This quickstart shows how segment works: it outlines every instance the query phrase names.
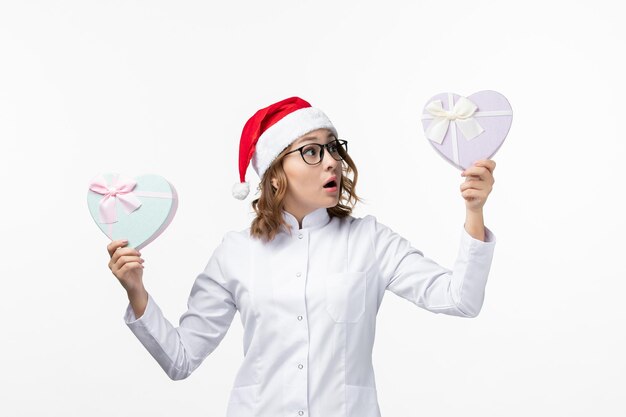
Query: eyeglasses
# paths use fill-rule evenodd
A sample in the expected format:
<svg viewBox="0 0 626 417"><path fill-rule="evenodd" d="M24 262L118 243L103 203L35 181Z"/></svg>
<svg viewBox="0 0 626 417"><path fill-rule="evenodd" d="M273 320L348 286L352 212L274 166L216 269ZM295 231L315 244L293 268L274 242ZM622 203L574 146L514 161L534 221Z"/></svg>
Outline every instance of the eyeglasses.
<svg viewBox="0 0 626 417"><path fill-rule="evenodd" d="M348 149L346 140L336 139L324 145L315 143L310 143L283 155L285 156L294 152L300 152L303 160L310 165L317 165L323 160L324 154L324 150L327 149L329 153L336 161L342 161L347 154Z"/></svg>

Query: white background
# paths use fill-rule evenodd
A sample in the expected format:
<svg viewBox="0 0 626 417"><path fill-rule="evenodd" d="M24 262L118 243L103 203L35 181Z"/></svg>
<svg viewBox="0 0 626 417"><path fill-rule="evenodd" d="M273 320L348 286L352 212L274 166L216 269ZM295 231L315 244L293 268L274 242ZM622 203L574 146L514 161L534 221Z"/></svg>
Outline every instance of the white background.
<svg viewBox="0 0 626 417"><path fill-rule="evenodd" d="M465 96L488 88L505 94L514 108L512 132L496 155L495 186L484 208L486 225L496 234L497 242L483 310L475 320L432 314L388 292L379 313L374 363L382 416L625 416L625 334L624 188L620 163L624 162L625 27L619 2L599 1L325 1L279 0L214 2L202 1L20 1L0 2L0 173L2 184L0 236L0 350L0 414L4 416L224 416L229 392L242 358L242 325L238 314L221 344L187 380L172 382L122 321L127 295L108 268L107 239L90 217L86 203L88 183L97 173L160 174L174 184L180 196L179 210L168 230L143 250L145 286L174 325L184 311L191 286L226 231L246 228L252 219L251 196L241 202L230 195L237 178L238 142L244 122L259 108L296 94L329 115L359 167L358 194L367 200L353 212L357 218L370 213L410 240L429 257L450 268L455 260L465 216L465 204L458 188L464 179L431 148L421 130L420 113L426 101L437 93L451 91ZM259 179L251 168L247 173L254 191Z"/></svg>

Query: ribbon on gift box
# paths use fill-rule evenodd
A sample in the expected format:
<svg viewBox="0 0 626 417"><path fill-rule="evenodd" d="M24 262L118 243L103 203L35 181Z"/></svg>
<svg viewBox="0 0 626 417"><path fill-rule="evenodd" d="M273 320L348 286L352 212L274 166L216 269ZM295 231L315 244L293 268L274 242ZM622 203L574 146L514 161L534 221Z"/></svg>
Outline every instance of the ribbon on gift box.
<svg viewBox="0 0 626 417"><path fill-rule="evenodd" d="M426 133L427 138L435 143L442 144L451 123L453 124L451 131L453 158L456 164L459 164L458 149L458 139L456 131L456 126L467 141L474 139L485 131L474 117L483 117L512 115L512 111L508 110L494 111L477 111L477 105L467 98L461 95L455 104L453 93L448 93L448 98L449 110L444 109L443 105L441 100L434 100L427 105L425 109L427 113L422 115L422 120L433 120L428 126Z"/></svg>
<svg viewBox="0 0 626 417"><path fill-rule="evenodd" d="M99 203L99 213L100 223L108 224L108 236L112 235L112 224L117 222L116 206L118 201L127 214L129 214L141 207L142 203L137 197L173 198L172 193L161 192L139 191L133 191L137 183L134 179L121 177L119 174L115 176L111 184L108 184L105 178L100 173L89 185L90 190L103 196Z"/></svg>
<svg viewBox="0 0 626 417"><path fill-rule="evenodd" d="M140 207L142 203L132 191L136 187L136 182L132 179L116 177L111 185L108 185L103 176L99 175L89 185L90 190L103 196L99 204L99 215L100 223L108 224L117 222L116 205L118 201L128 215L129 214Z"/></svg>

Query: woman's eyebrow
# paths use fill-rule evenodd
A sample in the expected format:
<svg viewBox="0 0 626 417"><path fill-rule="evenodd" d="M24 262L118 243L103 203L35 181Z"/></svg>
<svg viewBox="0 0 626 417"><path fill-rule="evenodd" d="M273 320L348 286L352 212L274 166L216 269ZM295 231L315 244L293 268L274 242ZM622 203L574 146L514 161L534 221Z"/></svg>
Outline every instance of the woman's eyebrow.
<svg viewBox="0 0 626 417"><path fill-rule="evenodd" d="M317 137L313 136L308 136L310 137L305 137L300 139L296 144L301 144L308 141L317 140ZM328 134L327 138L331 138L331 137L335 138L334 132L333 134L332 132Z"/></svg>

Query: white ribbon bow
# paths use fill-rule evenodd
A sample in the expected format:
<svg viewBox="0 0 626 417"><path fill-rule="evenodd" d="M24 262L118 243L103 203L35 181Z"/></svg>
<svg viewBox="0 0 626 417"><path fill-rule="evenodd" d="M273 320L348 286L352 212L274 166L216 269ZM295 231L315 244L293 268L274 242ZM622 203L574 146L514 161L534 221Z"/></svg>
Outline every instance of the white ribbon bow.
<svg viewBox="0 0 626 417"><path fill-rule="evenodd" d="M449 128L450 122L454 122L466 139L471 140L485 131L473 116L477 109L477 105L465 97L460 97L451 111L445 110L441 100L435 100L429 103L426 107L426 111L435 118L429 125L426 132L427 138L439 144L441 144Z"/></svg>

